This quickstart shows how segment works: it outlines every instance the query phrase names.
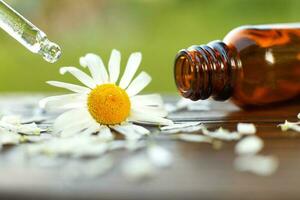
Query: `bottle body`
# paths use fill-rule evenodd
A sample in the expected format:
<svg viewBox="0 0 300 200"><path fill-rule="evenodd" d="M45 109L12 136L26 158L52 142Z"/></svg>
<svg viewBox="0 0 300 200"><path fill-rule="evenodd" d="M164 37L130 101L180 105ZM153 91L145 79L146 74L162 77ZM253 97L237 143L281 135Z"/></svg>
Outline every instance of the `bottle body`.
<svg viewBox="0 0 300 200"><path fill-rule="evenodd" d="M190 93L194 90L204 90L208 88L212 88L211 96L222 96L214 99L218 100L224 100L230 97L237 104L243 106L257 106L275 103L295 98L300 97L300 24L282 24L278 25L241 26L229 32L222 42L214 42L208 45L204 45L181 51L176 58L175 67L175 77L177 86L180 92L185 96L189 98L186 93L187 87L182 91L182 78L188 83L182 72L183 68L190 68L193 72L188 75L192 75L192 79L208 79L207 84L196 87L189 91ZM182 52L188 53L186 58L191 60L185 65L181 64L183 57ZM207 59L201 51L206 48L217 49L216 52L205 53ZM207 76L196 75L195 71L208 71ZM190 98L195 100L209 98L201 95L195 98ZM225 91L224 87L228 89L226 95L219 94ZM220 49L220 47L216 48L217 44L225 46ZM231 83L226 85L221 83L226 81ZM214 92L214 88L223 88L218 90ZM219 60L211 58L219 56ZM203 66L203 60L207 63Z"/></svg>

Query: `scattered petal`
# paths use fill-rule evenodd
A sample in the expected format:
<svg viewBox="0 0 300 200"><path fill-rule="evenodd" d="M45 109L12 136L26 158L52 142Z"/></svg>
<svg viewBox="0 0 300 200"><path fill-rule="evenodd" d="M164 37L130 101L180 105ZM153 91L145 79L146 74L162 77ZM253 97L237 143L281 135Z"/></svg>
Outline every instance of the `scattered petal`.
<svg viewBox="0 0 300 200"><path fill-rule="evenodd" d="M184 109L186 109L190 111L207 111L211 109L210 107L210 103L211 104L209 100L205 100L193 101L189 99L183 98L179 100L175 106L175 108L173 108L169 109L173 112Z"/></svg>
<svg viewBox="0 0 300 200"><path fill-rule="evenodd" d="M108 149L108 144L103 142L98 138L95 136L73 136L75 137L65 138L54 138L50 140L41 143L35 144L28 146L28 151L29 155L46 154L44 155L60 156L83 157L95 157L103 155Z"/></svg>
<svg viewBox="0 0 300 200"><path fill-rule="evenodd" d="M19 144L21 139L21 135L18 134L13 132L0 131L0 143L1 147L3 145L14 145Z"/></svg>
<svg viewBox="0 0 300 200"><path fill-rule="evenodd" d="M171 153L167 150L160 146L156 145L150 145L147 150L148 155L152 163L157 167L163 168L168 167L172 164L173 160L173 157Z"/></svg>
<svg viewBox="0 0 300 200"><path fill-rule="evenodd" d="M120 133L124 135L126 140L138 140L142 138L143 134L140 134L140 133L136 131L135 127L131 124L127 124L125 125L116 125L111 127L111 128Z"/></svg>
<svg viewBox="0 0 300 200"><path fill-rule="evenodd" d="M37 127L38 126L34 123L28 124L22 124L16 125L7 123L3 121L0 121L0 127L8 131L14 132L16 133L20 133L26 135L39 135L41 131L41 129Z"/></svg>
<svg viewBox="0 0 300 200"><path fill-rule="evenodd" d="M241 136L239 133L235 132L231 132L227 130L222 128L221 126L220 128L214 131L210 131L206 129L204 129L202 130L204 135L214 138L222 140L230 141L234 140L238 140L242 137Z"/></svg>
<svg viewBox="0 0 300 200"><path fill-rule="evenodd" d="M241 156L236 158L234 162L234 167L239 171L246 171L251 172L257 175L264 176L269 176L275 173L278 167L279 163L277 158L273 156L252 155L251 155L249 156Z"/></svg>
<svg viewBox="0 0 300 200"><path fill-rule="evenodd" d="M241 134L246 135L251 135L256 133L256 128L254 124L250 123L238 123L237 127L237 131Z"/></svg>
<svg viewBox="0 0 300 200"><path fill-rule="evenodd" d="M187 122L183 123L178 123L167 126L161 127L160 129L163 134L173 134L181 132L189 133L194 132L196 132L205 128L201 123L202 122Z"/></svg>
<svg viewBox="0 0 300 200"><path fill-rule="evenodd" d="M199 131L205 128L204 127L202 124L200 124L196 126L191 126L183 128L173 129L166 131L162 131L163 134L170 134L181 133L179 132L184 133L194 133Z"/></svg>
<svg viewBox="0 0 300 200"><path fill-rule="evenodd" d="M137 157L130 158L126 160L122 167L122 171L124 176L129 180L134 181L140 181L144 179L152 177L155 174L156 170L154 166L152 164L150 160L143 156L135 156Z"/></svg>
<svg viewBox="0 0 300 200"><path fill-rule="evenodd" d="M21 123L21 117L17 115L10 115L6 116L3 116L1 119L1 121L9 124L16 125L20 125Z"/></svg>
<svg viewBox="0 0 300 200"><path fill-rule="evenodd" d="M81 180L85 178L96 178L103 175L109 171L113 166L113 159L109 156L104 156L106 157L89 160L85 160L84 163L72 162L68 162L68 164L62 167L61 171L60 169L61 174L60 176L70 179L79 179Z"/></svg>
<svg viewBox="0 0 300 200"><path fill-rule="evenodd" d="M247 154L249 155L253 155L257 153L263 148L264 144L262 140L258 137L254 135L253 136L249 136L245 138L244 138L237 143L235 147L235 152L238 154L243 154L243 155Z"/></svg>
<svg viewBox="0 0 300 200"><path fill-rule="evenodd" d="M166 103L164 106L165 110L170 113L177 111L177 108L174 104L170 103Z"/></svg>
<svg viewBox="0 0 300 200"><path fill-rule="evenodd" d="M43 134L39 135L29 135L23 136L23 140L27 142L27 141L29 142L35 142L33 143L42 142L52 139L54 137L50 134Z"/></svg>
<svg viewBox="0 0 300 200"><path fill-rule="evenodd" d="M132 111L130 117L129 116L129 121L143 124L156 125L163 125L161 126L168 125L172 125L173 123L173 121L153 114L146 114L142 112L140 112Z"/></svg>
<svg viewBox="0 0 300 200"><path fill-rule="evenodd" d="M175 137L173 138L188 142L203 143L212 143L212 138L202 135L190 134L178 134L173 136Z"/></svg>
<svg viewBox="0 0 300 200"><path fill-rule="evenodd" d="M132 151L133 151L144 148L146 146L146 142L144 141L128 140L115 140L111 142L110 142L109 146L109 150L115 150L126 149Z"/></svg>
<svg viewBox="0 0 300 200"><path fill-rule="evenodd" d="M149 106L133 105L132 104L131 111L136 113L143 112L151 115L155 115L159 117L165 117L169 114L168 113L165 109L157 107Z"/></svg>
<svg viewBox="0 0 300 200"><path fill-rule="evenodd" d="M293 130L297 132L300 132L300 122L290 122L286 120L284 124L281 124L277 125L280 126L282 131Z"/></svg>
<svg viewBox="0 0 300 200"><path fill-rule="evenodd" d="M161 96L162 95L156 94L148 94L146 95L138 95L131 97L131 101L133 105L152 106L159 107L163 107L163 100Z"/></svg>

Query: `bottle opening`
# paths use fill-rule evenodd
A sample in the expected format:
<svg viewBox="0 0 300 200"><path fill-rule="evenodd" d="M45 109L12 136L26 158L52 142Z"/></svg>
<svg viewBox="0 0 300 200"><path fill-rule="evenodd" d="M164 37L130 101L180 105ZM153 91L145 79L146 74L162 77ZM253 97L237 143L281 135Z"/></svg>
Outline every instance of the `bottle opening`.
<svg viewBox="0 0 300 200"><path fill-rule="evenodd" d="M191 57L184 51L182 51L178 53L178 54L175 61L175 67L174 71L175 81L178 89L182 96L186 97L187 98L192 98L191 96L193 92L193 86L195 83L195 69L194 64Z"/></svg>
<svg viewBox="0 0 300 200"><path fill-rule="evenodd" d="M193 100L208 99L210 96L216 100L226 100L231 96L236 77L237 69L241 65L235 50L230 48L224 43L220 41L214 41L206 45L202 45L192 46L185 50L181 50L176 56L174 68L174 77L178 90L183 97Z"/></svg>

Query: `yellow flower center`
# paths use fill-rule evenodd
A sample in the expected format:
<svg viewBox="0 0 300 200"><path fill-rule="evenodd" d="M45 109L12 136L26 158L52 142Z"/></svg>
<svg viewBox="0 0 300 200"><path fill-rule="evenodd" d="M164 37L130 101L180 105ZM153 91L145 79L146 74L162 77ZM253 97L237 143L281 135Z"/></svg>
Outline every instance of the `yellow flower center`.
<svg viewBox="0 0 300 200"><path fill-rule="evenodd" d="M98 86L91 91L88 97L88 101L87 103L89 112L96 121L101 124L110 125L119 124L124 121L129 115L131 106L129 97L125 90L114 84L104 84Z"/></svg>

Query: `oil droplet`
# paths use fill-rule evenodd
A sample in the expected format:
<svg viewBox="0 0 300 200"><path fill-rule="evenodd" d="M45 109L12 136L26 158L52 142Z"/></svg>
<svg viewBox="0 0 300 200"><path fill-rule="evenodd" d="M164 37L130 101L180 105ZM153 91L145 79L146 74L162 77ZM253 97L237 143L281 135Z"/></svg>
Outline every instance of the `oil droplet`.
<svg viewBox="0 0 300 200"><path fill-rule="evenodd" d="M44 59L45 60L50 63L53 63L57 61L60 57L62 53L61 52L61 48L56 44L52 42L45 38L44 40L40 42L41 44L41 48L39 52L39 54L41 54Z"/></svg>

